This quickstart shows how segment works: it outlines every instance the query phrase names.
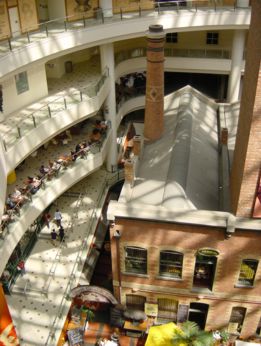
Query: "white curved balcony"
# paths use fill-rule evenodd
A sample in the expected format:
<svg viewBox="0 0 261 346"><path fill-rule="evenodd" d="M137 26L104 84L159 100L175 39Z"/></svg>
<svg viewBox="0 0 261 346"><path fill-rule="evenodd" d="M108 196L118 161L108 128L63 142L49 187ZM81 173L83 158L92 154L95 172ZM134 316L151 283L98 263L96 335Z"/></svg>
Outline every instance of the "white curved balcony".
<svg viewBox="0 0 261 346"><path fill-rule="evenodd" d="M165 12L147 11L143 11L140 16L129 14L127 20L122 20L118 17L107 21L103 24L86 27L82 26L77 30L74 29L63 32L56 29L54 34L50 29L48 37L42 36L35 39L33 34L31 40L32 42L15 49L9 54L7 53L0 58L0 79L4 78L18 70L20 68L35 62L45 62L56 57L63 55L68 51L72 52L80 50L84 48L93 47L105 43L145 36L149 26L155 24L163 25L165 31L170 32L174 30L180 32L186 32L198 30L222 30L245 29L249 27L251 11L249 7L244 9L229 7L223 7L216 9L214 5L197 9L193 7L186 8L181 11L169 11ZM59 25L65 30L63 22ZM119 30L119 21L121 25L121 30Z"/></svg>
<svg viewBox="0 0 261 346"><path fill-rule="evenodd" d="M106 139L104 140L100 151L94 154L88 154L87 159L77 159L71 166L59 173L58 177L46 182L45 187L41 189L34 195L32 195L32 201L27 202L20 210L20 214L16 221L10 224L8 232L3 239L0 240L0 255L1 259L0 268L0 274L2 273L10 256L21 238L25 232L33 222L48 206L73 185L102 166L103 164L109 149L109 144L111 135L111 131L108 131Z"/></svg>
<svg viewBox="0 0 261 346"><path fill-rule="evenodd" d="M80 92L76 95L78 99L74 99L72 103L66 105L64 101L65 97L61 97L48 105L28 117L24 121L20 123L18 128L21 133L21 128L25 127L27 122L27 130L26 128L21 135L21 138L17 138L17 129L15 128L6 135L4 145L6 149L4 154L6 163L6 171L10 172L22 161L44 143L65 129L93 115L98 112L107 97L109 90L109 86L106 75L100 79L103 83L96 96L91 98L85 97L81 100ZM48 110L55 106L57 107L57 100L59 101L58 111L54 112Z"/></svg>

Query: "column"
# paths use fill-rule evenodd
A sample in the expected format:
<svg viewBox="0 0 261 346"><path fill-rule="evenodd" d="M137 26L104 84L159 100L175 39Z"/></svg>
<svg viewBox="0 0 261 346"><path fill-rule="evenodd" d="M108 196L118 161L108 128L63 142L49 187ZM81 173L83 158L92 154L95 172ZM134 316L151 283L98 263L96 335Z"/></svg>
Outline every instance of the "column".
<svg viewBox="0 0 261 346"><path fill-rule="evenodd" d="M105 119L109 121L111 125L111 139L109 143L109 149L107 159L107 171L113 172L117 166L118 155L117 152L117 132L116 109L115 83L114 58L114 48L112 43L108 43L110 44L105 44L100 47L101 64L102 72L106 66L109 70L109 87L110 91L105 102L104 107Z"/></svg>
<svg viewBox="0 0 261 346"><path fill-rule="evenodd" d="M252 210L256 195L256 191L259 178L260 170L261 142L261 20L261 1L252 1L252 15L249 29L247 47L245 72L242 93L238 126L231 176L231 192L232 210L235 215L250 218L252 215Z"/></svg>
<svg viewBox="0 0 261 346"><path fill-rule="evenodd" d="M235 30L234 33L233 43L232 45L231 68L229 77L227 97L227 101L230 102L235 102L239 100L240 89L241 77L241 72L243 65L243 58L245 43L245 30Z"/></svg>
<svg viewBox="0 0 261 346"><path fill-rule="evenodd" d="M113 5L112 0L100 0L99 3L99 5L103 12L103 16L106 17L112 17L113 15Z"/></svg>
<svg viewBox="0 0 261 346"><path fill-rule="evenodd" d="M145 109L144 138L147 141L153 141L158 139L162 136L164 129L164 48L165 36L162 25L150 25L147 37L147 64L146 87Z"/></svg>

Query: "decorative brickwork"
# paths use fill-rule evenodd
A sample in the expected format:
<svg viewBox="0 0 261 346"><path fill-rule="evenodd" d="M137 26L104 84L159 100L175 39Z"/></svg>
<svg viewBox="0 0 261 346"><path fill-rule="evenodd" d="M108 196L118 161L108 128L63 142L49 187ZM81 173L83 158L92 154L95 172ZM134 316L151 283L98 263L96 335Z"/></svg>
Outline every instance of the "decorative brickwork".
<svg viewBox="0 0 261 346"><path fill-rule="evenodd" d="M165 35L163 31L163 27L160 25L152 25L149 29L149 33L147 39L148 44L147 49L147 70L146 93L145 118L144 133L145 140L152 141L159 139L162 135L164 130L164 63L164 47Z"/></svg>

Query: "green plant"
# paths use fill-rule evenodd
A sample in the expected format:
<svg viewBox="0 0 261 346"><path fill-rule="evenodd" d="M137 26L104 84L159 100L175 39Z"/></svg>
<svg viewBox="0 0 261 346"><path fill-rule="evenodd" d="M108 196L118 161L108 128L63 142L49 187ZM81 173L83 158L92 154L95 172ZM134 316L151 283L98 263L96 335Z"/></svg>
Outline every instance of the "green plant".
<svg viewBox="0 0 261 346"><path fill-rule="evenodd" d="M188 346L213 346L215 341L211 332L201 331L198 326L195 322L187 321L182 324L180 328L181 330L179 334L174 335L173 340L173 344L174 346L178 346L181 344L185 344Z"/></svg>

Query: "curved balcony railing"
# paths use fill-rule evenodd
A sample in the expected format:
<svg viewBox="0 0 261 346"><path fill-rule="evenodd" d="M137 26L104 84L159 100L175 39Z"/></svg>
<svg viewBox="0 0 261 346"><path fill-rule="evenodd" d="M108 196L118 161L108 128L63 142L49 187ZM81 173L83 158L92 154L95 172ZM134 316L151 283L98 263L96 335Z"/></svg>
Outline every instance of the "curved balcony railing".
<svg viewBox="0 0 261 346"><path fill-rule="evenodd" d="M225 59L231 59L231 54L230 50L224 49L197 49L171 48L169 47L164 49L165 57L175 57L202 58ZM146 47L140 47L129 50L117 52L115 55L115 64L117 65L126 60L135 58L146 57Z"/></svg>
<svg viewBox="0 0 261 346"><path fill-rule="evenodd" d="M3 145L6 152L19 141L23 137L29 134L32 130L36 128L48 119L53 118L57 115L62 111L69 109L73 106L85 101L89 101L98 95L108 76L108 68L105 68L100 78L96 84L92 87L83 88L73 93L70 93L64 96L56 98L48 103L44 106L29 114L23 118L19 125L9 130L3 137Z"/></svg>
<svg viewBox="0 0 261 346"><path fill-rule="evenodd" d="M62 328L66 317L68 313L71 304L69 296L71 289L77 285L76 278L76 273L78 270L81 271L81 263L84 263L85 258L89 255L91 250L90 245L87 241L87 236L90 240L90 236L94 236L95 231L99 218L97 214L96 210L94 210L91 215L89 225L86 231L86 237L83 241L80 249L67 285L64 292L62 299L58 307L58 311L50 327L50 331L47 339L45 343L46 346L56 345ZM102 209L104 199L108 192L108 190L111 186L124 179L123 171L118 171L115 175L105 181L101 187L99 195L96 201L96 209L99 208Z"/></svg>
<svg viewBox="0 0 261 346"><path fill-rule="evenodd" d="M77 30L82 29L88 26L93 26L101 24L132 19L136 17L141 17L144 15L154 13L158 15L166 11L174 11L178 12L187 9L195 11L202 10L212 10L216 11L220 9L237 9L237 1L231 1L230 4L223 4L223 2L218 2L214 0L209 1L201 0L192 0L184 1L176 0L174 1L154 1L154 5L150 10L144 7L140 4L133 7L122 7L103 10L99 8L83 13L81 18L79 20L79 14L72 16L68 16L48 21L38 24L38 28L36 31L34 27L28 27L24 29L24 33L20 35L20 32L13 32L11 37L6 34L6 39L1 42L1 48L0 56L3 56L16 49L18 49L25 45L42 40L50 36L65 32L71 30Z"/></svg>
<svg viewBox="0 0 261 346"><path fill-rule="evenodd" d="M71 153L65 155L68 159L68 165L62 166L55 176L54 174L51 179L46 179L39 190L34 194L30 194L28 199L18 211L18 215L14 216L14 220L9 224L7 228L2 234L2 239L0 239L0 251L2 260L0 264L0 272L1 274L13 250L25 232L30 226L33 221L55 200L70 187L100 167L101 167L106 157L109 147L109 141L111 130L108 129L106 135L101 138L101 142L93 145L90 149L89 153L83 156L81 155L74 161L70 159Z"/></svg>

